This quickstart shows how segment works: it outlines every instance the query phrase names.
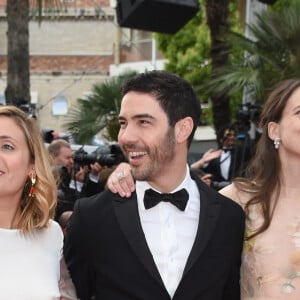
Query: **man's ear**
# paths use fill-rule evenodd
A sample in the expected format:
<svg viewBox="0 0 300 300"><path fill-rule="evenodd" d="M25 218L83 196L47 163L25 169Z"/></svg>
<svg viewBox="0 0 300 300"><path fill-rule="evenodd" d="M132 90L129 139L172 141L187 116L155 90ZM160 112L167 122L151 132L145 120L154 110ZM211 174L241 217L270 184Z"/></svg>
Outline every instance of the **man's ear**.
<svg viewBox="0 0 300 300"><path fill-rule="evenodd" d="M175 135L177 143L180 143L178 144L185 142L189 137L193 129L194 123L193 124L193 119L190 117L185 117L177 122L175 126Z"/></svg>
<svg viewBox="0 0 300 300"><path fill-rule="evenodd" d="M280 124L276 122L269 122L268 125L268 135L270 139L274 141L276 138L280 138L280 132L279 130Z"/></svg>

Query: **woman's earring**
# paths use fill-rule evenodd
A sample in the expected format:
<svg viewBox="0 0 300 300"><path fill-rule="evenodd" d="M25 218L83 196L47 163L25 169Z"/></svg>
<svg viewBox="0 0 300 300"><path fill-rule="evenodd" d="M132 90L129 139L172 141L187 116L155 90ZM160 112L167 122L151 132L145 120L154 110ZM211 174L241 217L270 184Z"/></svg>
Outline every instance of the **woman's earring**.
<svg viewBox="0 0 300 300"><path fill-rule="evenodd" d="M36 175L33 171L33 173L31 173L30 177L31 185L30 189L29 194L28 193L29 198L33 198L35 194L35 189L36 179Z"/></svg>
<svg viewBox="0 0 300 300"><path fill-rule="evenodd" d="M274 147L277 151L279 147L281 141L280 138L275 138L274 141Z"/></svg>

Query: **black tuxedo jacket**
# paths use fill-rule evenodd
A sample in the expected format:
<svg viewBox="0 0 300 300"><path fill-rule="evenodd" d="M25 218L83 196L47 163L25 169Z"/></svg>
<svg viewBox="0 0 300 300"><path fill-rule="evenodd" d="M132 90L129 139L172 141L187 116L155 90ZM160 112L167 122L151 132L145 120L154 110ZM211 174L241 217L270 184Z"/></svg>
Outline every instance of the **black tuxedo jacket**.
<svg viewBox="0 0 300 300"><path fill-rule="evenodd" d="M96 300L167 300L171 299L164 285L147 244L140 222L138 211L136 193L132 195L131 199L123 198L108 191L90 197L78 200L75 206L74 212L70 220L64 247L64 255L79 298L83 300L90 300L93 294ZM175 300L236 300L240 299L239 281L240 277L240 264L243 241L245 219L243 210L239 205L206 186L197 176L192 175L198 186L200 194L200 215L197 234L181 280L173 298Z"/></svg>

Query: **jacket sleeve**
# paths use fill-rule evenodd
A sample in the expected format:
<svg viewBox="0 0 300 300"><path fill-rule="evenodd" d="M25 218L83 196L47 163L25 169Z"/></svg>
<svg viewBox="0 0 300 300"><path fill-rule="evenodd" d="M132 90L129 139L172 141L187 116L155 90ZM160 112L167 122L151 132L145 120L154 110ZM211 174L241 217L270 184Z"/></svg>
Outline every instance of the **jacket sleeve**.
<svg viewBox="0 0 300 300"><path fill-rule="evenodd" d="M245 222L245 215L241 213L240 216L240 220L237 232L236 245L235 250L236 248L236 252L234 254L233 262L231 270L227 280L222 299L225 300L240 300L240 277L241 259L243 247L244 240Z"/></svg>
<svg viewBox="0 0 300 300"><path fill-rule="evenodd" d="M90 300L94 293L95 281L95 275L90 261L90 257L88 252L89 246L85 241L85 232L84 223L81 218L80 207L83 199L81 199L76 202L72 216L69 220L67 228L67 232L64 244L64 256L66 264L71 276L73 282L76 289L77 297L81 300Z"/></svg>
<svg viewBox="0 0 300 300"><path fill-rule="evenodd" d="M103 184L100 181L96 182L92 181L89 177L88 175L87 178L84 184L81 192L80 197L89 197L101 192L104 190Z"/></svg>

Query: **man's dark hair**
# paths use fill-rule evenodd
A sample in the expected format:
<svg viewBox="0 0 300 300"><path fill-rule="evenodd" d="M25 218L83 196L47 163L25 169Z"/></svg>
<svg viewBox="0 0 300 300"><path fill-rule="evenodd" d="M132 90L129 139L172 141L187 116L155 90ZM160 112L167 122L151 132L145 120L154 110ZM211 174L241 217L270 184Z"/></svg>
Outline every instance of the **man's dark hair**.
<svg viewBox="0 0 300 300"><path fill-rule="evenodd" d="M188 147L191 143L196 129L200 122L201 110L200 100L195 93L192 87L187 81L176 75L165 71L159 71L155 70L139 74L125 82L122 88L122 96L132 91L150 94L155 97L166 114L168 118L170 126L174 127L178 121L188 116L192 118L194 123L194 128L188 140Z"/></svg>
<svg viewBox="0 0 300 300"><path fill-rule="evenodd" d="M234 122L234 124L229 123L231 124L227 124L221 127L220 130L217 131L217 141L220 148L222 148L224 141L225 140L226 140L228 132L234 131L237 135L237 126Z"/></svg>

